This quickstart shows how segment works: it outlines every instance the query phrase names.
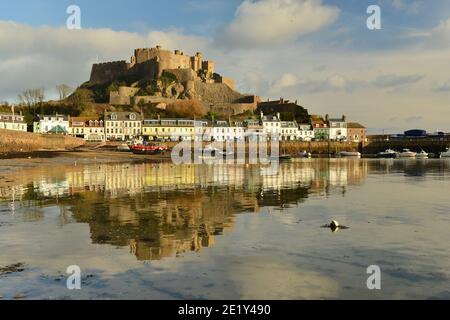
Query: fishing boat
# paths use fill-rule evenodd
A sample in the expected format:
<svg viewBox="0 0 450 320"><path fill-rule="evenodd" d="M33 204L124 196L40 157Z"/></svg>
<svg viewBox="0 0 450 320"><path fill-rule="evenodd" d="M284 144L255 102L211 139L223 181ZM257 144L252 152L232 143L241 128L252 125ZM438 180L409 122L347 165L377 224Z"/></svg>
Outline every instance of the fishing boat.
<svg viewBox="0 0 450 320"><path fill-rule="evenodd" d="M306 151L305 149L304 151L300 152L299 155L300 158L311 158L312 156L312 154L311 153Z"/></svg>
<svg viewBox="0 0 450 320"><path fill-rule="evenodd" d="M162 153L168 150L168 147L164 145L148 144L150 145L137 144L139 145L135 145L130 148L133 153L136 154L152 155Z"/></svg>
<svg viewBox="0 0 450 320"><path fill-rule="evenodd" d="M443 158L450 158L450 148L447 148L445 152L441 152L440 157Z"/></svg>
<svg viewBox="0 0 450 320"><path fill-rule="evenodd" d="M399 153L391 149L388 149L384 151L377 154L377 158L387 158L391 159L393 158L397 158L399 157Z"/></svg>
<svg viewBox="0 0 450 320"><path fill-rule="evenodd" d="M122 144L118 146L117 145L117 150L121 152L127 152L131 151L129 146L126 144Z"/></svg>
<svg viewBox="0 0 450 320"><path fill-rule="evenodd" d="M415 158L417 154L418 153L410 151L410 149L403 149L403 150L399 155L400 158Z"/></svg>
<svg viewBox="0 0 450 320"><path fill-rule="evenodd" d="M420 151L420 152L416 154L416 158L425 159L427 159L429 156L429 154L423 150Z"/></svg>
<svg viewBox="0 0 450 320"><path fill-rule="evenodd" d="M346 151L342 151L338 154L342 157L361 157L361 153L359 152Z"/></svg>

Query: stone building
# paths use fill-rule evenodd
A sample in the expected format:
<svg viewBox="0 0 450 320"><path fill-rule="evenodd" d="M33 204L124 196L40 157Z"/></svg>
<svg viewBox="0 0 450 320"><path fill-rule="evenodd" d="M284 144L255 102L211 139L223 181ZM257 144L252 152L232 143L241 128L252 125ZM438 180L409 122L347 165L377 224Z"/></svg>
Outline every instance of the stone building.
<svg viewBox="0 0 450 320"><path fill-rule="evenodd" d="M366 142L367 140L367 131L365 127L359 123L353 122L348 122L347 125L347 137L348 141L353 142Z"/></svg>

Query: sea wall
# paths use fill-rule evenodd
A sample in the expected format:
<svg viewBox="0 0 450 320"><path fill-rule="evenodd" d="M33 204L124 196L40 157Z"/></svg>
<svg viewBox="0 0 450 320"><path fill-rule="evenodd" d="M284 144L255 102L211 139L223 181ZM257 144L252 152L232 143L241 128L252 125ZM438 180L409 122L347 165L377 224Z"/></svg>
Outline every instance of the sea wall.
<svg viewBox="0 0 450 320"><path fill-rule="evenodd" d="M37 151L48 151L69 150L84 145L85 143L84 139L75 138L70 136L56 135L46 135L26 132L22 132L0 129L0 153L32 152Z"/></svg>

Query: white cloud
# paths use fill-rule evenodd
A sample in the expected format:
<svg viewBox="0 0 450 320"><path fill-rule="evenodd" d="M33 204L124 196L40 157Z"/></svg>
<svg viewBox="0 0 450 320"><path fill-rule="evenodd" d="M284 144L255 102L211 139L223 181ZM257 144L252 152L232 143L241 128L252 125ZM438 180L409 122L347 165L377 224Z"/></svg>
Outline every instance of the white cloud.
<svg viewBox="0 0 450 320"><path fill-rule="evenodd" d="M143 34L115 31L108 29L93 29L69 30L65 28L45 27L33 27L12 22L0 21L0 71L2 75L0 79L0 100L13 100L23 90L28 88L41 87L47 88L47 97L57 85L63 83L73 86L77 86L89 79L91 67L98 57L99 61L127 60L132 55L134 48L149 46L160 44L164 47L170 49L182 48L186 53L193 53L206 47L208 41L201 37L185 35L181 31L174 29L163 31L153 31Z"/></svg>
<svg viewBox="0 0 450 320"><path fill-rule="evenodd" d="M372 83L376 86L382 88L392 88L397 87L404 86L418 82L424 78L424 76L419 74L407 75L402 75L388 74L386 75L382 75L377 77Z"/></svg>
<svg viewBox="0 0 450 320"><path fill-rule="evenodd" d="M339 15L339 9L331 6L323 5L321 0L262 0L258 1L246 0L237 9L234 20L218 32L216 39L216 43L221 46L228 48L232 47L239 48L268 47L273 45L292 41L303 35L313 32L333 23Z"/></svg>

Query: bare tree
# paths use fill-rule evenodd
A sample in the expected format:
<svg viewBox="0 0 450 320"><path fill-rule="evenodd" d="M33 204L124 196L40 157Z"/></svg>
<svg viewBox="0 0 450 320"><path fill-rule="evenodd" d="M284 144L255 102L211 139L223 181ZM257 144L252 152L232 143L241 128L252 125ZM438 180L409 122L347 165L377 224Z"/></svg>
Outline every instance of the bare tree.
<svg viewBox="0 0 450 320"><path fill-rule="evenodd" d="M63 84L56 86L56 88L59 94L59 99L62 100L66 99L73 91L74 89L71 87L67 85Z"/></svg>
<svg viewBox="0 0 450 320"><path fill-rule="evenodd" d="M31 109L33 109L33 112L36 113L36 106L39 104L41 107L45 97L44 88L40 88L38 89L29 89L25 90L20 94L18 96L20 103L25 106L28 107L29 112L31 113Z"/></svg>

